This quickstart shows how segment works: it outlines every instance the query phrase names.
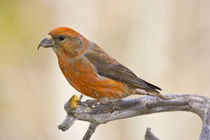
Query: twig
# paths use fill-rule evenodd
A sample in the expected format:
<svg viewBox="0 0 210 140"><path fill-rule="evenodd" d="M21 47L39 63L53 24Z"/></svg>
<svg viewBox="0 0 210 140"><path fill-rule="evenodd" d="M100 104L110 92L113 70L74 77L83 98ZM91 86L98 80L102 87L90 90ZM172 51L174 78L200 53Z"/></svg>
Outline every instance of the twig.
<svg viewBox="0 0 210 140"><path fill-rule="evenodd" d="M151 128L147 128L145 136L145 140L160 140L151 132Z"/></svg>
<svg viewBox="0 0 210 140"><path fill-rule="evenodd" d="M82 140L90 140L90 138L95 131L96 127L100 124L90 123L88 130L87 130L85 135Z"/></svg>
<svg viewBox="0 0 210 140"><path fill-rule="evenodd" d="M89 100L84 102L79 101L75 109L70 107L73 105L69 105L69 101L65 105L65 109L67 113L67 117L63 123L59 125L59 129L65 131L77 120L87 121L90 122L90 125L83 140L86 140L91 137L95 130L98 125L111 121L121 119L142 115L155 113L159 112L174 111L189 111L195 113L199 115L203 122L202 133L201 131L200 140L205 140L210 139L210 99L202 96L192 95L167 95L168 100L162 100L156 97L147 96L135 99L125 99L110 103L106 104L102 104L97 101L93 100Z"/></svg>

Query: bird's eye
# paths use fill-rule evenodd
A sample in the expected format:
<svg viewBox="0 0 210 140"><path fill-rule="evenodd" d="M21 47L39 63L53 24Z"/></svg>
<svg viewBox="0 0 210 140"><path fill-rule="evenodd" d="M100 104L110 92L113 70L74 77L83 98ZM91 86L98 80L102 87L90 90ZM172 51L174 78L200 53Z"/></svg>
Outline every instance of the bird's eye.
<svg viewBox="0 0 210 140"><path fill-rule="evenodd" d="M62 41L66 38L64 37L66 36L63 35L59 36L58 40L59 39L61 41Z"/></svg>

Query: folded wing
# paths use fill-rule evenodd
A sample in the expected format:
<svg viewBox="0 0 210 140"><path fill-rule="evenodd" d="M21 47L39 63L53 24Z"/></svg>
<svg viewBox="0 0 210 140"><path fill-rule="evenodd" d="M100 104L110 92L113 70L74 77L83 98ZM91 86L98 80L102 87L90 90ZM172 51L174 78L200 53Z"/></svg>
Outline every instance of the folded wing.
<svg viewBox="0 0 210 140"><path fill-rule="evenodd" d="M158 90L162 90L160 88L143 80L135 75L133 72L118 62L114 59L109 56L103 51L96 47L96 49L92 49L86 52L85 55L88 60L92 63L96 70L98 74L105 77L110 78L117 81L120 81L128 85L129 87L136 88L144 89L149 91L158 92Z"/></svg>

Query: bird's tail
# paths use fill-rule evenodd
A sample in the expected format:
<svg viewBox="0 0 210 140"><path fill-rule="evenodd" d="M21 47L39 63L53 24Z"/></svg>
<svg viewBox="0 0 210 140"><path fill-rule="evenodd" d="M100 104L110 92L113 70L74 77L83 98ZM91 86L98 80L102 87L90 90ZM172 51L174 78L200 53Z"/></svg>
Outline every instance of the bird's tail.
<svg viewBox="0 0 210 140"><path fill-rule="evenodd" d="M136 89L136 94L145 95L156 96L164 100L169 100L167 98L160 94L160 92L156 90L142 89Z"/></svg>

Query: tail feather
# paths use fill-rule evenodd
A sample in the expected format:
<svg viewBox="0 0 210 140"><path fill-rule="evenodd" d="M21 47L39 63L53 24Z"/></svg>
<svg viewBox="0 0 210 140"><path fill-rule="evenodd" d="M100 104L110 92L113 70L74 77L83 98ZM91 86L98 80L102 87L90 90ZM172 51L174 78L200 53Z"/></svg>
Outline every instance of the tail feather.
<svg viewBox="0 0 210 140"><path fill-rule="evenodd" d="M164 100L169 100L167 98L160 94L160 92L156 90L146 89L136 89L136 94L145 95L156 96Z"/></svg>
<svg viewBox="0 0 210 140"><path fill-rule="evenodd" d="M157 91L158 92L157 90L160 90L161 92L162 89L152 84L145 81L144 81L149 87L150 88Z"/></svg>

